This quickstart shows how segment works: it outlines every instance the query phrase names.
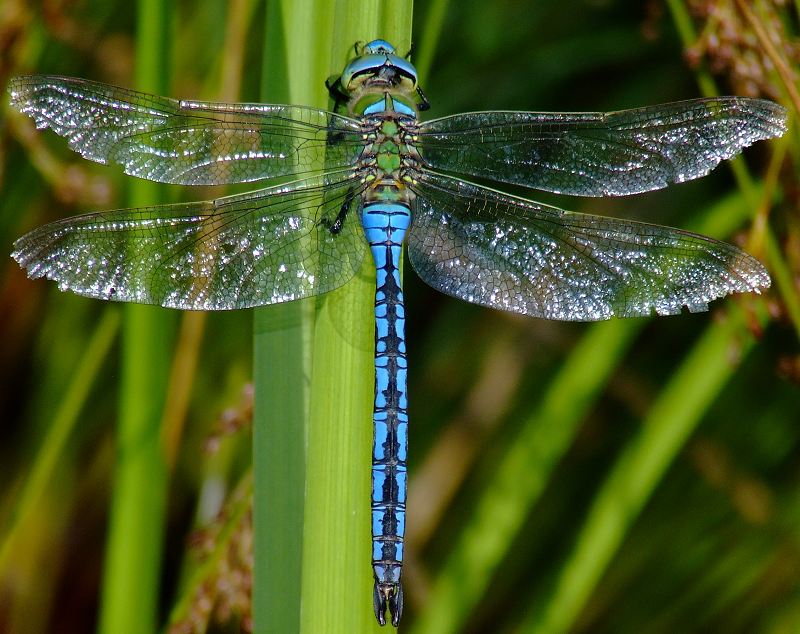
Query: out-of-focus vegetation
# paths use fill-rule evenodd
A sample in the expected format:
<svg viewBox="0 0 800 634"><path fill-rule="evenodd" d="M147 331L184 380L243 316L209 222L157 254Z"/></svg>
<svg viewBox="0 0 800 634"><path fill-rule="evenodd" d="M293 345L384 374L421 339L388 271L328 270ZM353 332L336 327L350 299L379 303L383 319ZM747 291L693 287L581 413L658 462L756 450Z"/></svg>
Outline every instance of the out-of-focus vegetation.
<svg viewBox="0 0 800 634"><path fill-rule="evenodd" d="M461 303L437 294L406 271L412 434L405 614L401 629L416 632L800 632L800 224L797 180L800 140L796 127L800 3L774 0L566 0L416 1L413 55L435 116L478 109L607 110L670 101L713 92L769 96L790 108L791 127L783 141L757 145L731 168L723 165L706 179L627 199L588 200L541 195L536 198L573 210L635 218L699 231L740 244L766 263L774 280L768 294L717 301L708 313L592 324L566 324L526 319ZM118 452L121 393L120 307L59 292L51 282L29 281L10 258L0 259L0 408L0 632L86 632L95 629L108 585L108 526ZM163 554L158 581L140 589L156 604L159 627L181 633L249 628L252 562L250 441L252 316L248 310L221 314L180 316L179 326L167 325L149 345L167 351L163 443L168 500L163 534L146 535ZM6 0L0 7L0 86L15 74L39 72L80 76L133 86L138 65L136 4L106 0ZM37 224L82 212L127 205L130 182L117 169L84 162L51 133L39 133L4 105L0 109L0 253L11 253L13 240ZM211 0L174 4L163 73L172 96L231 101L259 100L267 7L255 0ZM164 200L199 199L220 192L157 186ZM352 602L369 615L369 595ZM140 394L142 404L164 396ZM290 56L303 42L287 42Z"/></svg>

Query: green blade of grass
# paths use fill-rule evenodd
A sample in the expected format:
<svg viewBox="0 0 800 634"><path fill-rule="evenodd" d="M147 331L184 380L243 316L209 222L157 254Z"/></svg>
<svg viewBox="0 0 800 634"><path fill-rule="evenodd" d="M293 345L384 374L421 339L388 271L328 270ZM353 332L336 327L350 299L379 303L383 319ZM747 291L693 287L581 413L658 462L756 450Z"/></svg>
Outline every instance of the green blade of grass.
<svg viewBox="0 0 800 634"><path fill-rule="evenodd" d="M80 360L75 366L75 371L57 410L40 449L36 452L35 461L20 493L18 501L11 516L9 528L4 534L0 548L0 570L6 570L8 559L17 544L17 540L24 534L29 519L42 498L78 420L81 411L119 329L120 311L115 307L110 307L104 313Z"/></svg>
<svg viewBox="0 0 800 634"><path fill-rule="evenodd" d="M318 299L312 327L302 325L309 302L256 311L254 470L255 474L255 541L254 614L256 631L350 632L366 630L374 618L371 613L371 577L369 546L369 460L371 444L370 411L373 385L372 350L374 278L366 261L363 273L344 288ZM381 12L375 2L304 0L271 5L268 15L265 73L278 81L287 77L286 102L323 107L329 106L324 80L341 69L352 53L354 43L376 37L395 38L399 46L409 44L411 2L402 2ZM311 377L307 395L304 387Z"/></svg>
<svg viewBox="0 0 800 634"><path fill-rule="evenodd" d="M442 33L444 20L449 6L449 0L433 0L429 5L425 17L421 35L418 55L414 61L420 77L423 83L429 75L438 43Z"/></svg>
<svg viewBox="0 0 800 634"><path fill-rule="evenodd" d="M301 632L368 632L369 588L364 595L364 574L359 575L359 562L369 569L368 560L364 560L362 542L368 544L369 536L363 529L368 527L369 495L362 482L369 471L368 460L369 388L371 381L369 343L371 328L368 312L371 294L367 275L363 273L343 288L318 299L314 335L314 365L311 377L311 389L308 455L309 473L305 508L303 598ZM326 4L325 24L319 24L320 32L311 36L321 41L317 60L316 105L329 105L320 80L338 72L352 55L354 42L370 37L363 27L376 21L376 8L352 3L355 22L349 22L342 12L345 3L338 1ZM297 39L305 27L296 14L289 30Z"/></svg>
<svg viewBox="0 0 800 634"><path fill-rule="evenodd" d="M171 342L176 315L157 307L132 305L125 307L123 319L120 409L117 438L117 461L104 568L99 631L109 634L141 633L150 634L156 630L166 507L168 476L160 427L169 374ZM138 88L159 94L168 94L168 55L171 32L172 3L158 0L139 0L136 57L136 84ZM131 182L130 201L132 206L155 204L161 195L161 186L141 181Z"/></svg>
<svg viewBox="0 0 800 634"><path fill-rule="evenodd" d="M547 390L541 403L529 416L476 503L472 512L439 575L433 583L426 608L421 614L412 631L418 633L459 631L488 587L494 572L507 553L533 506L543 493L553 469L571 444L580 424L645 321L628 321L612 320L592 326L567 359ZM584 372L587 367L593 368L591 373Z"/></svg>
<svg viewBox="0 0 800 634"><path fill-rule="evenodd" d="M360 275L345 287L318 299L314 339L314 363L311 386L307 490L304 541L303 605L301 631L345 633L379 630L372 611L372 582L370 538L370 462L372 437L371 414L374 386L373 351L374 315L374 269L368 255ZM389 40L401 50L410 45L411 1L383 5L367 0L340 0L334 4L332 39L328 41L327 74L338 73L353 54L353 44L380 37ZM307 26L300 25L298 30L308 32Z"/></svg>
<svg viewBox="0 0 800 634"><path fill-rule="evenodd" d="M522 626L522 631L557 633L569 630L579 617L591 593L638 515L664 474L719 392L734 373L737 365L730 361L730 349L736 349L741 360L753 346L754 340L740 311L733 308L724 322L715 322L710 325L659 396L643 424L642 432L620 457L597 495L571 555L560 571L553 592ZM752 210L757 209L760 195L741 157L737 157L730 164L743 198ZM694 40L693 26L685 5L677 0L668 0L673 20L686 47ZM785 266L768 228L765 233L771 265L782 275ZM719 94L707 70L701 69L697 74L698 85L706 96ZM759 321L762 328L767 323L762 304ZM794 289L788 289L789 305L795 302ZM779 290L786 293L787 287L779 277Z"/></svg>
<svg viewBox="0 0 800 634"><path fill-rule="evenodd" d="M307 415L307 385L310 372L310 348L308 340L312 300L301 301L261 308L254 310L254 373L253 451L254 493L253 497L254 563L252 602L254 632L299 632L302 567L302 543L305 484L305 454ZM260 99L266 102L290 102L287 76L289 52L286 45L281 2L267 2Z"/></svg>
<svg viewBox="0 0 800 634"><path fill-rule="evenodd" d="M731 310L726 320L711 323L654 404L642 425L642 431L620 457L597 495L570 557L561 569L551 597L523 624L521 631L554 634L569 631L578 618L587 600L630 527L666 471L719 392L735 371L737 364L731 363L731 348L736 347L740 360L752 347L755 341L747 329L742 311Z"/></svg>

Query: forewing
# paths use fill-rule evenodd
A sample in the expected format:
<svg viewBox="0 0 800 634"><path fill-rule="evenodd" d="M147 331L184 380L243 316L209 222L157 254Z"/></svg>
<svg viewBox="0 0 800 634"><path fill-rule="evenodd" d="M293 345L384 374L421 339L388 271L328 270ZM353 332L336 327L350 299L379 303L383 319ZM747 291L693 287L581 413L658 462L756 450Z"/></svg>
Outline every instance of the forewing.
<svg viewBox="0 0 800 634"><path fill-rule="evenodd" d="M92 297L194 310L225 310L279 303L326 292L347 282L359 270L366 248L358 217L360 205L357 180L343 179L325 184L321 177L211 201L93 213L56 222L37 228L16 241L13 256L33 278L45 277L57 281L61 289ZM339 218L335 231L330 230Z"/></svg>
<svg viewBox="0 0 800 634"><path fill-rule="evenodd" d="M611 196L631 194L662 188L668 185L704 176L723 160L731 158L756 141L779 136L786 130L786 110L772 101L734 97L692 100L608 113L477 112L445 117L421 124L418 142L424 159L432 168L559 193L587 196Z"/></svg>
<svg viewBox="0 0 800 634"><path fill-rule="evenodd" d="M421 278L436 289L469 302L536 317L573 321L590 321L629 316L678 314L684 305L692 312L707 310L707 302L733 292L758 291L771 285L767 272L757 260L733 246L696 234L660 226L570 212L525 200L440 175L429 174L412 187L416 194L413 225L409 239L410 261Z"/></svg>
<svg viewBox="0 0 800 634"><path fill-rule="evenodd" d="M12 79L9 88L12 107L33 118L39 128L50 128L67 139L70 147L85 158L101 163L120 164L127 174L159 182L190 185L210 185L249 182L281 176L310 174L321 170L343 168L353 165L363 146L356 121L325 111L297 106L211 103L173 100L82 79L53 76L25 76Z"/></svg>

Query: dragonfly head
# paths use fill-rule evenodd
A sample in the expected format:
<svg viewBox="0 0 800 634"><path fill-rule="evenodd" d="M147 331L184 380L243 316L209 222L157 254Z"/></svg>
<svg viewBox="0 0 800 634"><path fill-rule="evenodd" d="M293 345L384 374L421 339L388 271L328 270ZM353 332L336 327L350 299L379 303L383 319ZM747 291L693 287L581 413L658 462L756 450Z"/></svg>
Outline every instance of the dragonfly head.
<svg viewBox="0 0 800 634"><path fill-rule="evenodd" d="M404 92L413 93L417 90L417 72L414 66L406 59L398 55L394 47L384 40L374 40L361 47L358 56L349 62L344 69L339 80L341 88L345 93L351 95L360 89L379 87L397 89Z"/></svg>
<svg viewBox="0 0 800 634"><path fill-rule="evenodd" d="M379 624L382 626L386 624L385 613L388 608L391 618L391 622L394 627L398 627L403 608L403 597L402 586L398 583L384 583L376 580L374 587L374 611Z"/></svg>

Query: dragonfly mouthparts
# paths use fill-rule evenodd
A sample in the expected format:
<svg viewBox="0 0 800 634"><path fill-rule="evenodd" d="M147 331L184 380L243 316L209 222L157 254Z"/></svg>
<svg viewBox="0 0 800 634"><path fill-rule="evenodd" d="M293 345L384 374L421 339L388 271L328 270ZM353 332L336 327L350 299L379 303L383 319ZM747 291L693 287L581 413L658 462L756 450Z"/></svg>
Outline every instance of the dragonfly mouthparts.
<svg viewBox="0 0 800 634"><path fill-rule="evenodd" d="M403 608L403 597L402 586L398 583L381 583L376 580L374 587L374 609L376 618L381 626L386 625L385 613L388 607L391 618L391 622L394 627L398 627Z"/></svg>

